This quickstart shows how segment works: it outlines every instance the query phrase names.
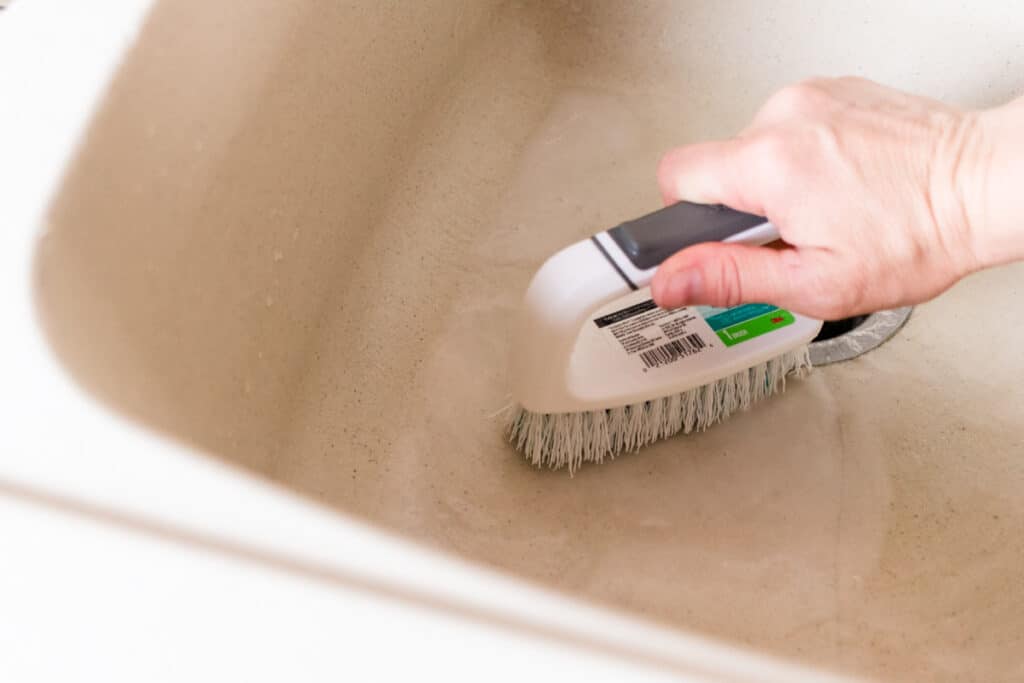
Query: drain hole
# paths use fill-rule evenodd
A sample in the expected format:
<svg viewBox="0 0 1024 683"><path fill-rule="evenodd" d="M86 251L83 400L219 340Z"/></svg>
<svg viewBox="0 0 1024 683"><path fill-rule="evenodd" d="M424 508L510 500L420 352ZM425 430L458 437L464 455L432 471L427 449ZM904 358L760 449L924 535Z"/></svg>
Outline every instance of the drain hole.
<svg viewBox="0 0 1024 683"><path fill-rule="evenodd" d="M868 318L867 314L833 321L825 321L819 333L813 340L813 342L828 340L846 334L864 323Z"/></svg>
<svg viewBox="0 0 1024 683"><path fill-rule="evenodd" d="M818 335L809 346L810 360L814 366L820 366L855 358L878 347L892 337L903 325L911 314L912 307L903 307L897 309L889 310L832 321L825 321ZM849 335L854 330L858 331L855 337Z"/></svg>

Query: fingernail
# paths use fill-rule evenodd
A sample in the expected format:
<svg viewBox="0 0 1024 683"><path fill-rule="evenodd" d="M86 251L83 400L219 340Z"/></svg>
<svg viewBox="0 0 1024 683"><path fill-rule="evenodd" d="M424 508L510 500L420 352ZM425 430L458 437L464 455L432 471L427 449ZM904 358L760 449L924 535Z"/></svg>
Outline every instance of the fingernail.
<svg viewBox="0 0 1024 683"><path fill-rule="evenodd" d="M666 287L667 300L674 306L682 306L696 302L703 293L703 280L699 271L694 269L687 269L676 273L670 277Z"/></svg>

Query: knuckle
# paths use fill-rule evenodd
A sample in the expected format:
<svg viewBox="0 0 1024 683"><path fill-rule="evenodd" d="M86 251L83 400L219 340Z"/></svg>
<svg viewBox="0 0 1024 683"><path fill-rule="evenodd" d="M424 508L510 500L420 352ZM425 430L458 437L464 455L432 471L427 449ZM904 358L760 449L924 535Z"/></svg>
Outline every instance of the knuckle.
<svg viewBox="0 0 1024 683"><path fill-rule="evenodd" d="M768 129L758 133L749 140L748 145L749 161L757 166L774 168L787 167L790 160L790 145L787 134L779 129Z"/></svg>
<svg viewBox="0 0 1024 683"><path fill-rule="evenodd" d="M726 307L736 306L743 302L743 286L742 271L736 257L727 250L723 250L723 252L717 260L713 280L714 284L712 296L718 305Z"/></svg>
<svg viewBox="0 0 1024 683"><path fill-rule="evenodd" d="M794 302L796 307L821 320L832 321L849 317L862 299L863 287L859 284L863 281L838 259L828 258L824 260L816 259L802 269L797 276L793 295L800 303Z"/></svg>
<svg viewBox="0 0 1024 683"><path fill-rule="evenodd" d="M657 173L659 178L664 178L670 175L678 165L678 160L680 155L678 150L674 149L663 154L660 159L657 166Z"/></svg>
<svg viewBox="0 0 1024 683"><path fill-rule="evenodd" d="M842 149L839 132L835 124L826 120L822 120L813 124L809 128L809 134L810 142L819 153L823 153L828 156L835 156L841 154Z"/></svg>
<svg viewBox="0 0 1024 683"><path fill-rule="evenodd" d="M777 114L798 115L803 114L814 109L815 105L819 102L822 94L819 86L815 80L805 80L784 87L771 96L766 106Z"/></svg>
<svg viewBox="0 0 1024 683"><path fill-rule="evenodd" d="M833 82L841 86L853 86L874 85L870 80L860 76L850 75L846 75L833 79Z"/></svg>

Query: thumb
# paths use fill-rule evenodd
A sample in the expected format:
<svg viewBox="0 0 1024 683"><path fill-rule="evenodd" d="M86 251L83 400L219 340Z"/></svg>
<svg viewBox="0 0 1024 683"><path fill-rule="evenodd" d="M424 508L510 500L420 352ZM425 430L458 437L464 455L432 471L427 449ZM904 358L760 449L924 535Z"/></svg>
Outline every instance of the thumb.
<svg viewBox="0 0 1024 683"><path fill-rule="evenodd" d="M669 308L699 304L721 307L730 307L746 303L769 303L801 312L809 312L816 307L812 298L816 290L808 285L815 280L817 258L811 253L791 248L777 249L725 243L709 242L696 245L678 252L663 263L655 274L651 287L653 297L659 306Z"/></svg>
<svg viewBox="0 0 1024 683"><path fill-rule="evenodd" d="M751 143L741 137L728 140L707 142L675 148L664 155L658 167L658 181L664 201L669 204L682 200L704 204L722 204L738 210L763 216L767 214L763 203L755 190L764 184L752 176L758 167L749 164Z"/></svg>

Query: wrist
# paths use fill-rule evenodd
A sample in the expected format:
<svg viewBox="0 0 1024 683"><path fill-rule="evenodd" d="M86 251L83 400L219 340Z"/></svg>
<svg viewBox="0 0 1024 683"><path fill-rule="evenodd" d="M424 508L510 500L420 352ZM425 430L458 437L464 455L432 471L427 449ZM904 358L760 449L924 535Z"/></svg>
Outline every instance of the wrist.
<svg viewBox="0 0 1024 683"><path fill-rule="evenodd" d="M970 245L976 268L984 268L1024 259L1024 98L1007 105L972 115L971 131L965 145L963 163L958 165L955 181L958 194L963 204L963 211L968 228Z"/></svg>

